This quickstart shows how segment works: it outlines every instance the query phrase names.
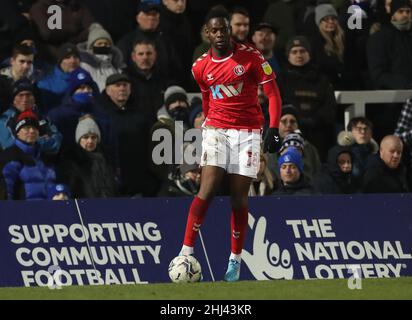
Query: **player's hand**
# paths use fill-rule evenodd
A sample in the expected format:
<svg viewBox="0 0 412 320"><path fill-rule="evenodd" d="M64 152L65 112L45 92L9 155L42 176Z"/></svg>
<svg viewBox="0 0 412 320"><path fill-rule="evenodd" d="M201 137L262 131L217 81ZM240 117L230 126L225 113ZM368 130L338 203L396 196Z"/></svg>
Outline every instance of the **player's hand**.
<svg viewBox="0 0 412 320"><path fill-rule="evenodd" d="M281 139L279 133L278 128L269 128L267 131L264 141L264 148L263 150L265 154L267 152L274 153L278 152L281 146Z"/></svg>

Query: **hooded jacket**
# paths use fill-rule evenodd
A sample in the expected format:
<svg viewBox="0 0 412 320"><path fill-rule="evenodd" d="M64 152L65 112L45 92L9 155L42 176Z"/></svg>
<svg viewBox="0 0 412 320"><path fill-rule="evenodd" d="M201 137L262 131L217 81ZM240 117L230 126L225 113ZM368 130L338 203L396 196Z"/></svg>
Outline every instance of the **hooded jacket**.
<svg viewBox="0 0 412 320"><path fill-rule="evenodd" d="M43 200L48 199L48 189L55 185L56 176L53 166L41 155L38 145L29 145L17 139L13 145L0 154L1 182L5 187L8 200Z"/></svg>
<svg viewBox="0 0 412 320"><path fill-rule="evenodd" d="M347 194L356 193L358 190L358 184L356 180L352 175L352 173L345 173L341 171L337 162L338 156L343 153L349 153L353 160L353 155L348 147L336 146L329 151L327 164L324 166L323 171L314 177L313 182L314 187L316 191L322 194Z"/></svg>

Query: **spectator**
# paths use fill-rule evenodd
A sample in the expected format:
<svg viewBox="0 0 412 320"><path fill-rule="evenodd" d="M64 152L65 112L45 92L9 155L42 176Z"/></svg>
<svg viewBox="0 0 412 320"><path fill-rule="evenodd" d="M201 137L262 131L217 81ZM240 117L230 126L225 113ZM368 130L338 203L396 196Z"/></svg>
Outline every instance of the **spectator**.
<svg viewBox="0 0 412 320"><path fill-rule="evenodd" d="M272 175L268 168L267 163L267 157L262 153L260 156L260 165L259 170L257 174L257 178L252 181L249 191L249 196L263 196L272 194L275 188L274 184L274 180Z"/></svg>
<svg viewBox="0 0 412 320"><path fill-rule="evenodd" d="M340 146L335 146L329 150L328 158L328 162L320 173L314 176L313 183L315 190L321 194L350 194L358 192L359 189L358 180L352 176L352 163L353 156L349 148Z"/></svg>
<svg viewBox="0 0 412 320"><path fill-rule="evenodd" d="M80 67L80 56L75 44L67 43L60 47L58 54L57 64L51 72L47 74L37 83L37 87L39 88L42 99L42 112L46 114L61 104L67 89L68 89L70 76L71 72Z"/></svg>
<svg viewBox="0 0 412 320"><path fill-rule="evenodd" d="M157 116L158 120L151 129L150 136L149 154L151 155L159 149L159 143L156 141L152 141L153 133L160 129L164 129L170 132L173 141L173 145L171 150L175 150L174 140L175 134L175 129L184 131L188 129L189 107L186 90L178 86L171 86L165 91L164 98L165 104L159 111ZM175 152L171 154L165 154L168 163L156 164L156 160L152 156L149 163L150 169L154 176L158 179L159 183L162 183L167 180L169 174L173 167L172 165L175 161Z"/></svg>
<svg viewBox="0 0 412 320"><path fill-rule="evenodd" d="M52 122L56 125L58 129L63 135L62 148L75 144L75 133L79 118L89 113L98 124L101 134L101 145L114 157L113 160L117 159L116 148L116 141L112 125L110 120L97 100L97 92L96 85L88 72L81 68L78 68L70 74L69 85L67 90L65 99L62 105L52 110L48 114Z"/></svg>
<svg viewBox="0 0 412 320"><path fill-rule="evenodd" d="M177 54L175 45L166 33L160 30L160 6L157 1L151 0L141 1L137 8L136 19L137 25L135 30L123 36L116 45L122 52L126 63L130 66L132 66L134 62L131 55L135 48L135 43L142 41L153 42L157 55L157 60L161 71L168 77L179 77L184 74L180 63L180 59Z"/></svg>
<svg viewBox="0 0 412 320"><path fill-rule="evenodd" d="M289 148L286 153L285 153L279 158L278 162L281 180L281 184L274 194L296 195L309 194L314 193L313 187L308 183L304 177L303 172L303 164L301 156L299 152L294 148Z"/></svg>
<svg viewBox="0 0 412 320"><path fill-rule="evenodd" d="M24 78L31 80L33 83L36 79L36 75L38 74L38 70L34 71L33 64L34 57L33 48L26 45L21 45L19 44L14 47L11 59L10 60L10 66L4 68L0 70L0 74L8 77L13 83Z"/></svg>
<svg viewBox="0 0 412 320"><path fill-rule="evenodd" d="M262 22L255 28L252 38L252 40L257 49L261 52L264 57L268 62L277 75L280 73L280 66L277 58L274 53L274 48L276 40L276 30L270 24Z"/></svg>
<svg viewBox="0 0 412 320"><path fill-rule="evenodd" d="M126 196L133 196L137 194L150 195L153 189L150 183L150 178L147 174L147 155L149 135L149 128L147 119L139 111L135 102L131 97L131 81L127 75L123 74L115 74L108 77L106 83L106 87L102 94L101 100L103 108L110 118L113 124L118 144L119 162L121 186L120 193Z"/></svg>
<svg viewBox="0 0 412 320"><path fill-rule="evenodd" d="M347 131L341 132L338 136L338 145L349 147L353 156L352 163L352 174L356 179L360 179L364 175L369 157L377 153L379 146L372 137L373 135L373 124L367 119L363 117L355 117L350 120L347 127Z"/></svg>
<svg viewBox="0 0 412 320"><path fill-rule="evenodd" d="M58 171L59 179L69 186L74 198L108 198L117 196L117 187L114 174L112 168L109 166L108 161L100 146L101 136L99 128L93 118L88 116L80 118L76 128L75 139L76 144L66 150L62 155Z"/></svg>
<svg viewBox="0 0 412 320"><path fill-rule="evenodd" d="M167 34L168 37L174 45L177 55L180 59L180 63L182 70L183 87L187 89L191 87L191 74L190 72L192 64L192 57L194 49L194 39L192 31L193 29L186 12L186 8L187 0L162 0L163 4L160 15L160 29Z"/></svg>
<svg viewBox="0 0 412 320"><path fill-rule="evenodd" d="M41 39L44 43L50 59L57 59L58 48L65 43L69 42L75 44L83 42L87 40L88 30L89 26L94 22L94 19L86 7L78 0L39 0L30 8L30 16L39 33ZM61 11L61 28L48 28L49 17L48 8L53 5L60 7Z"/></svg>
<svg viewBox="0 0 412 320"><path fill-rule="evenodd" d="M407 157L409 164L409 168L412 169L412 160L411 162L412 156L412 102L409 98L404 105L402 111L398 120L397 126L395 131L395 135L401 138L407 151Z"/></svg>
<svg viewBox="0 0 412 320"><path fill-rule="evenodd" d="M241 44L250 45L249 35L250 29L250 21L249 12L245 8L241 7L235 7L230 13L229 18L230 16L230 24L232 32L232 40L237 43Z"/></svg>
<svg viewBox="0 0 412 320"><path fill-rule="evenodd" d="M399 137L391 135L384 137L381 143L379 153L372 157L369 160L363 181L363 191L366 193L394 193L409 192L408 184L405 167L402 165L401 159L403 148L403 144Z"/></svg>
<svg viewBox="0 0 412 320"><path fill-rule="evenodd" d="M370 36L367 49L367 54L370 76L376 89L412 89L412 47L411 24L411 4L409 0L393 0L390 5L391 19L390 24L386 24L382 26L381 30Z"/></svg>
<svg viewBox="0 0 412 320"><path fill-rule="evenodd" d="M283 104L291 104L298 108L300 116L300 121L299 126L305 137L315 145L319 152L322 161L325 161L328 149L333 146L335 133L335 121L337 105L333 88L327 78L319 72L317 68L311 61L311 48L306 38L302 36L296 36L287 43L286 49L286 53L288 61L287 65L283 68L278 81L282 98Z"/></svg>
<svg viewBox="0 0 412 320"><path fill-rule="evenodd" d="M315 146L314 146L300 134L299 126L300 118L298 110L293 105L283 105L279 126L279 134L283 141L281 150L285 151L292 146L296 148L301 154L304 165L304 169L303 173L309 181L312 179L313 175L320 171L321 165L319 155ZM280 179L279 172L277 164L278 163L279 155L275 153L268 153L268 167L274 178L275 176L279 182Z"/></svg>
<svg viewBox="0 0 412 320"><path fill-rule="evenodd" d="M0 164L3 183L7 192L7 199L12 200L39 200L48 199L47 189L55 185L56 175L53 167L43 156L37 143L39 136L39 122L37 117L32 111L28 110L21 113L14 120L14 132L16 139L13 146L6 149L0 156Z"/></svg>
<svg viewBox="0 0 412 320"><path fill-rule="evenodd" d="M314 63L319 67L319 71L323 74L326 75L329 81L333 86L335 90L344 90L351 86L352 81L345 57L346 52L345 35L343 30L338 20L338 15L334 7L330 4L320 4L315 9L315 20L318 27L318 32L311 37L311 57Z"/></svg>
<svg viewBox="0 0 412 320"><path fill-rule="evenodd" d="M172 81L167 78L163 73L163 71L157 60L158 57L155 45L153 42L142 40L136 43L133 50L132 55L133 64L129 67L127 72L132 82L132 91L141 112L153 123L156 121L157 112L163 103L162 93Z"/></svg>
<svg viewBox="0 0 412 320"><path fill-rule="evenodd" d="M15 142L14 127L13 119L21 113L26 111L30 111L34 112L39 120L39 136L37 139L37 143L41 152L48 154L57 154L61 146L62 136L58 131L55 125L52 124L47 118L40 116L37 110L34 86L27 80L22 80L18 81L14 84L11 96L12 102L10 106L0 117L0 146L4 149L12 146Z"/></svg>
<svg viewBox="0 0 412 320"><path fill-rule="evenodd" d="M81 61L80 66L91 74L92 78L97 83L100 93L105 87L107 77L113 74L120 73L126 66L123 62L123 57L121 51L113 45L113 41L109 33L105 30L98 23L93 23L89 28L89 33L87 42L81 43L77 45L80 53L80 57Z"/></svg>
<svg viewBox="0 0 412 320"><path fill-rule="evenodd" d="M292 1L274 0L268 7L263 17L263 21L269 23L278 30L276 45L275 50L283 50L288 40L289 39L296 34L295 20L295 16L296 8L299 4L300 1Z"/></svg>
<svg viewBox="0 0 412 320"><path fill-rule="evenodd" d="M168 197L191 196L195 196L198 192L200 187L201 171L199 164L191 164L183 163L175 170L169 174L168 178L163 184L158 194L158 197Z"/></svg>
<svg viewBox="0 0 412 320"><path fill-rule="evenodd" d="M201 127L205 119L205 117L202 108L202 103L200 99L198 101L194 101L194 99L191 100L192 108L189 115L189 124L190 128L199 129L201 129Z"/></svg>

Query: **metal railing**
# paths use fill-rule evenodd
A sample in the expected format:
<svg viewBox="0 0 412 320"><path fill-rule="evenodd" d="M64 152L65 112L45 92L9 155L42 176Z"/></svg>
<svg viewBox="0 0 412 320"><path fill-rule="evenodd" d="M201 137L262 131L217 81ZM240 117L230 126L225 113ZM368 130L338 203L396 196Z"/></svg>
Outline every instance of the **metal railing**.
<svg viewBox="0 0 412 320"><path fill-rule="evenodd" d="M350 104L345 110L344 124L346 129L347 124L352 117L365 116L366 104L375 104L398 103L404 103L407 99L412 98L412 90L372 90L368 91L335 91L335 96L338 104ZM200 93L189 93L188 96L190 100L195 96L202 98Z"/></svg>

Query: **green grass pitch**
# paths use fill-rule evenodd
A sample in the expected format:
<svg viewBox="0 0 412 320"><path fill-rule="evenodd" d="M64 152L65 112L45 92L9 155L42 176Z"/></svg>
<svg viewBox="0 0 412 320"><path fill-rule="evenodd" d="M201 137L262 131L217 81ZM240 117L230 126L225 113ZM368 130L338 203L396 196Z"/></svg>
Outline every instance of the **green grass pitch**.
<svg viewBox="0 0 412 320"><path fill-rule="evenodd" d="M233 300L306 299L412 299L412 278L407 277L403 278L381 279L362 279L362 290L350 290L346 279L331 280L306 280L274 281L240 281L235 283L215 282L206 282L190 284L163 284L100 286L75 286L52 290L48 288L0 288L0 299L126 299L149 300Z"/></svg>

